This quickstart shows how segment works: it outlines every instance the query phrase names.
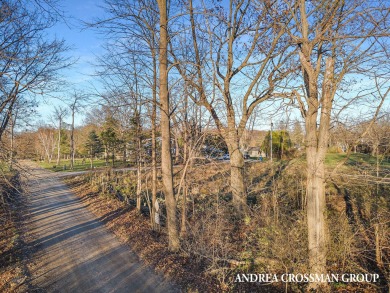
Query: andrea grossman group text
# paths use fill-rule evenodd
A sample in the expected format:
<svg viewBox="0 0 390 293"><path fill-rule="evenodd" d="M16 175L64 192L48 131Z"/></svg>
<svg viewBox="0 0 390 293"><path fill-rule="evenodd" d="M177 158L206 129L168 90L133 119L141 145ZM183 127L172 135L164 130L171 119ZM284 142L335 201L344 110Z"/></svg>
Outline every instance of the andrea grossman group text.
<svg viewBox="0 0 390 293"><path fill-rule="evenodd" d="M371 283L375 283L379 281L379 274L355 274L351 273L339 274L294 274L290 273L282 274L263 274L248 273L244 274L237 274L235 277L234 282L239 283L249 282L253 283L257 282L262 283L271 283L275 282L294 283L312 283L310 282L337 283L341 282L348 283L362 283L366 282Z"/></svg>

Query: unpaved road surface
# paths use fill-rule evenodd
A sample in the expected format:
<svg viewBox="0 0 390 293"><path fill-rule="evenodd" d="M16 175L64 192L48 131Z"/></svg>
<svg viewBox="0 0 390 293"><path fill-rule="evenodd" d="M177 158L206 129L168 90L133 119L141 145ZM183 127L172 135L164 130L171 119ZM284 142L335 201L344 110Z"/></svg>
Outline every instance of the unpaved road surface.
<svg viewBox="0 0 390 293"><path fill-rule="evenodd" d="M29 267L32 279L32 286L39 292L159 292L179 292L165 280L140 262L137 256L126 246L120 243L115 237L85 206L70 190L67 186L60 181L55 173L44 170L32 164L27 164L31 171L27 185L29 201L28 208L30 215L27 225L31 233L32 259Z"/></svg>

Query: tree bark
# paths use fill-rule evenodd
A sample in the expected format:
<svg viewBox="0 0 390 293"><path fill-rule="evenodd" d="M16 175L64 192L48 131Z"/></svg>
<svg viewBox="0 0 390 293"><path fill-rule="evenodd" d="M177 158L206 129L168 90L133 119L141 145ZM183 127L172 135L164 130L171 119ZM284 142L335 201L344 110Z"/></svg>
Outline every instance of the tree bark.
<svg viewBox="0 0 390 293"><path fill-rule="evenodd" d="M137 185L136 196L137 200L136 205L137 210L140 214L141 210L141 195L142 187L141 174L142 176L141 167L141 138L139 130L140 126L139 116L137 116L137 136L138 134L137 141Z"/></svg>
<svg viewBox="0 0 390 293"><path fill-rule="evenodd" d="M180 148L178 138L179 140L179 131L176 131L178 132L174 135L175 149L175 160L174 158L175 164L179 164L180 162Z"/></svg>
<svg viewBox="0 0 390 293"><path fill-rule="evenodd" d="M158 223L155 223L155 218L156 210L155 206L157 199L157 167L156 144L156 139L157 107L157 64L156 57L154 49L152 49L153 67L153 89L152 116L152 125L151 129L152 133L152 146L151 144L152 149L151 153L152 167L152 214L151 216L152 226L155 230Z"/></svg>
<svg viewBox="0 0 390 293"><path fill-rule="evenodd" d="M160 62L160 73L159 71L160 89L161 117L161 126L162 148L161 154L162 158L161 168L162 172L163 186L166 201L169 248L172 251L178 251L180 247L177 224L176 211L176 201L174 196L173 181L172 156L171 151L170 119L170 114L168 84L168 60L167 56L168 34L167 27L168 23L167 10L167 0L158 0L160 20L160 54L159 58Z"/></svg>
<svg viewBox="0 0 390 293"><path fill-rule="evenodd" d="M326 253L327 249L326 244L326 219L325 215L326 211L324 175L324 167L323 160L316 156L316 151L312 148L307 148L307 171L308 175L307 182L307 212L308 234L309 264L310 273L321 274L326 274Z"/></svg>
<svg viewBox="0 0 390 293"><path fill-rule="evenodd" d="M236 130L234 111L231 106L228 109L229 114L228 117L228 126L227 131L224 138L227 142L228 149L230 158L231 176L230 184L231 188L233 205L238 213L238 215L242 215L247 212L246 195L245 172L245 168L243 155L240 150L240 140L242 136L243 131L239 134L237 128Z"/></svg>
<svg viewBox="0 0 390 293"><path fill-rule="evenodd" d="M57 160L56 165L58 166L60 162L60 156L61 140L61 134L62 122L62 118L60 118L59 121L59 127L58 136L57 153Z"/></svg>
<svg viewBox="0 0 390 293"><path fill-rule="evenodd" d="M72 169L73 171L74 167L75 154L74 137L74 122L75 110L75 106L73 106L72 109L72 122L71 127L70 144L71 152L70 169Z"/></svg>
<svg viewBox="0 0 390 293"><path fill-rule="evenodd" d="M187 233L186 224L187 212L186 208L187 204L187 188L186 183L184 183L185 185L183 189L183 199L182 208L181 223L181 227L180 234L181 238L183 238L185 237Z"/></svg>
<svg viewBox="0 0 390 293"><path fill-rule="evenodd" d="M9 166L10 170L13 170L14 151L14 129L16 121L17 111L16 112L14 116L16 118L12 118L12 116L11 115L10 124L10 161Z"/></svg>
<svg viewBox="0 0 390 293"><path fill-rule="evenodd" d="M318 99L318 88L311 83L306 84L308 91L310 100L305 121L306 129L306 137L307 177L307 186L306 190L307 196L307 213L308 235L309 263L309 267L310 273L319 274L327 274L327 269L326 265L327 247L326 202L325 193L325 159L329 138L330 119L332 103L334 95L334 59L330 57L326 60L326 66L320 102ZM316 283L310 283L309 288L317 289L322 284ZM319 128L317 126L318 109L321 109ZM313 75L306 80L313 80Z"/></svg>
<svg viewBox="0 0 390 293"><path fill-rule="evenodd" d="M93 152L93 148L91 145L90 153L90 157L91 169L93 169L93 155L94 157Z"/></svg>
<svg viewBox="0 0 390 293"><path fill-rule="evenodd" d="M228 148L229 152L231 169L231 179L230 177L231 185L232 197L233 204L236 210L240 214L244 214L247 210L246 197L245 172L244 159L242 154L239 148L239 144L236 140L228 144Z"/></svg>

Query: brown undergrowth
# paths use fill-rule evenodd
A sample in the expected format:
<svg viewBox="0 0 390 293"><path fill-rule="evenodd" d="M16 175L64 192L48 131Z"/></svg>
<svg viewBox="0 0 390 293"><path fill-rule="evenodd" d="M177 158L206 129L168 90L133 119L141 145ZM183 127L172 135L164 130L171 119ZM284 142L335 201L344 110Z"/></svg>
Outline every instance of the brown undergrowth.
<svg viewBox="0 0 390 293"><path fill-rule="evenodd" d="M26 234L23 223L23 212L25 209L25 204L23 198L15 188L19 183L19 176L15 175L5 177L1 179L0 186L1 195L2 199L0 205L0 292L24 292L28 291L29 285L29 274L26 265L26 248L24 239Z"/></svg>
<svg viewBox="0 0 390 293"><path fill-rule="evenodd" d="M105 223L117 236L123 242L127 244L147 263L176 283L186 292L277 292L283 289L276 284L234 284L235 273L247 271L254 268L246 265L252 261L247 255L253 255L247 241L256 230L250 221L236 218L230 201L228 165L209 165L207 166L194 166L188 173L186 182L189 192L189 196L187 204L187 234L181 239L182 247L181 251L175 254L168 251L168 241L164 225L159 233L150 229L150 220L148 216L138 214L131 202L118 200L117 194L121 194L120 198L127 194L132 199L134 174L112 171L104 175L100 173L90 174L66 180L74 191L98 217L104 217L110 215ZM268 185L269 174L267 170L262 176L267 179L261 184ZM179 196L178 201L179 215L183 202Z"/></svg>
<svg viewBox="0 0 390 293"><path fill-rule="evenodd" d="M273 163L251 163L246 165L249 213L242 218L237 218L231 203L231 195L229 189L229 166L225 164L194 166L189 170L186 177L187 199L185 203L187 208L186 233L181 240L181 251L175 254L168 251L166 231L164 225L159 233L151 230L146 200L150 195L150 175L144 173L143 182L143 202L145 214L140 216L134 208L136 179L134 172L116 172L112 170L105 173L91 173L68 180L74 191L88 203L94 213L100 217L107 215L106 225L124 242L128 244L145 262L177 283L187 292L304 292L308 285L304 283L293 283L235 282L237 274L303 274L308 273L307 252L305 177L304 168L300 160ZM333 292L379 292L386 287L387 270L388 222L378 222L375 213L383 218L388 214L388 204L378 204L385 199L381 196L372 197L370 193L382 190L373 185L366 185L365 189L357 188L350 181L345 187L339 183L342 177L328 182L327 190L328 220L330 233L328 259L328 272L337 274L348 273L380 272L383 280L382 284L350 283L331 283L329 289ZM382 267L375 266L375 251L379 251L383 263ZM179 217L183 206L183 198L180 194L177 201ZM176 187L180 184L181 172L178 167L175 179ZM372 227L377 227L377 238L376 242ZM159 192L162 210L164 210L163 198ZM388 192L388 187L383 187L382 194ZM374 261L364 261L368 258Z"/></svg>

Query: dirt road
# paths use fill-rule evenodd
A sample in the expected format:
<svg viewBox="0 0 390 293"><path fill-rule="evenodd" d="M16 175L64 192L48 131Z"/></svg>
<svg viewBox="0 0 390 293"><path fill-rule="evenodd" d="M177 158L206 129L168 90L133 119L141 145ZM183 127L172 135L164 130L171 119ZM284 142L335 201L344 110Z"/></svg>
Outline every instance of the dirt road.
<svg viewBox="0 0 390 293"><path fill-rule="evenodd" d="M31 172L28 183L29 209L30 216L28 225L33 239L31 245L33 249L32 261L29 268L32 276L32 286L44 292L160 292L178 292L170 284L139 261L138 257L116 239L107 229L63 183L58 179L56 174L30 164Z"/></svg>

